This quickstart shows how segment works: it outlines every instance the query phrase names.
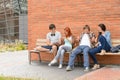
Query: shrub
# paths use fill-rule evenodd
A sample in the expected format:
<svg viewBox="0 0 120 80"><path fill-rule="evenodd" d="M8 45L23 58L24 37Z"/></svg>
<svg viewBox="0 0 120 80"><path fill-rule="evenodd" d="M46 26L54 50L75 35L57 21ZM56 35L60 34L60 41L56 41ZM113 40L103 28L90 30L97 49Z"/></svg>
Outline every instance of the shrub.
<svg viewBox="0 0 120 80"><path fill-rule="evenodd" d="M15 40L15 42L9 43L4 43L2 40L0 43L0 52L10 51L14 51L25 50L27 49L27 47L23 42L22 40Z"/></svg>

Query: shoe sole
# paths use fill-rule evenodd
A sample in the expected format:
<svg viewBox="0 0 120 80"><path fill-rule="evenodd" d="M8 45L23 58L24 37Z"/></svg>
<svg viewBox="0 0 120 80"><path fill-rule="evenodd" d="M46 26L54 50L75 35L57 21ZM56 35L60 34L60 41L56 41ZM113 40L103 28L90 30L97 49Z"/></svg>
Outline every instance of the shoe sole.
<svg viewBox="0 0 120 80"><path fill-rule="evenodd" d="M65 70L68 71L72 71L72 69L70 70Z"/></svg>

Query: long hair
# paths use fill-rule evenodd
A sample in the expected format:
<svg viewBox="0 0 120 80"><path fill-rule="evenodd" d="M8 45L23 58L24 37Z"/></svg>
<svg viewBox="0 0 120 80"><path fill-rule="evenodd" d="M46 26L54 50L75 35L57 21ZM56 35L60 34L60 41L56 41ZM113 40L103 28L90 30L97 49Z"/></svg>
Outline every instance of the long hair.
<svg viewBox="0 0 120 80"><path fill-rule="evenodd" d="M105 25L101 23L102 24L97 25L101 28L102 31L106 31L106 26Z"/></svg>
<svg viewBox="0 0 120 80"><path fill-rule="evenodd" d="M69 37L72 35L71 30L69 27L64 27L66 28L64 30L69 33L68 34L64 36Z"/></svg>
<svg viewBox="0 0 120 80"><path fill-rule="evenodd" d="M106 31L106 26L102 23L97 26L100 27L102 31L106 32L104 31ZM102 36L102 32L98 32L98 38L101 34Z"/></svg>

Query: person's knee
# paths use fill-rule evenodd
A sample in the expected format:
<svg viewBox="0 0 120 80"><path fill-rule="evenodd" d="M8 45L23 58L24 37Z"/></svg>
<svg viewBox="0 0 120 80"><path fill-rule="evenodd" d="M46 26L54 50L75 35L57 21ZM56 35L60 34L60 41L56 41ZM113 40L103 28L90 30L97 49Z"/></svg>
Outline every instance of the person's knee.
<svg viewBox="0 0 120 80"><path fill-rule="evenodd" d="M64 48L63 47L62 44L59 48L60 49Z"/></svg>
<svg viewBox="0 0 120 80"><path fill-rule="evenodd" d="M88 53L91 55L94 55L94 53L91 49Z"/></svg>
<svg viewBox="0 0 120 80"><path fill-rule="evenodd" d="M73 51L70 56L71 57L77 56L76 55Z"/></svg>
<svg viewBox="0 0 120 80"><path fill-rule="evenodd" d="M53 45L52 48L52 49L57 50L57 46Z"/></svg>

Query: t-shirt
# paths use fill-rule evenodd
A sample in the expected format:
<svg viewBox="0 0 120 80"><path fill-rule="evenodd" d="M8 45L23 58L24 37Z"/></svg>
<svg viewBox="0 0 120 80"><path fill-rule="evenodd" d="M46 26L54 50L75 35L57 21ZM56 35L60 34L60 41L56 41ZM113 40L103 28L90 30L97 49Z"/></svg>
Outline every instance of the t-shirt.
<svg viewBox="0 0 120 80"><path fill-rule="evenodd" d="M85 33L85 35L84 33L81 39L81 41L79 45L83 45L91 47L91 44L89 35Z"/></svg>
<svg viewBox="0 0 120 80"><path fill-rule="evenodd" d="M50 35L53 33L49 32L46 37L49 41L50 40L51 43L55 43L60 41L59 40L61 37L61 33L57 31L56 31L54 35Z"/></svg>
<svg viewBox="0 0 120 80"><path fill-rule="evenodd" d="M72 36L66 39L66 37L64 40L65 44L63 45L70 46L72 49L72 45L70 41L72 40Z"/></svg>

